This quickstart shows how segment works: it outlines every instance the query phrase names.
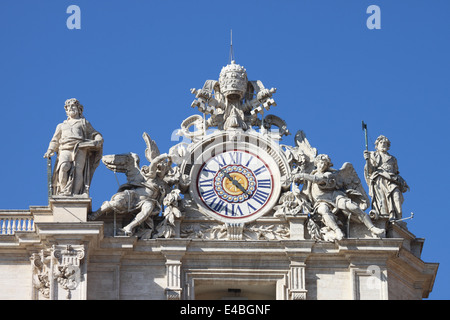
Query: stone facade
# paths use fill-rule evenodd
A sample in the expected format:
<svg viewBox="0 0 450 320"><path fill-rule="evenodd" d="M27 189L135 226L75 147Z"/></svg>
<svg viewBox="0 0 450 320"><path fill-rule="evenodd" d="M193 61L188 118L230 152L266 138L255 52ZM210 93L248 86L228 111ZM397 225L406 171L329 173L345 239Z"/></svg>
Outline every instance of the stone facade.
<svg viewBox="0 0 450 320"><path fill-rule="evenodd" d="M420 299L428 297L433 287L438 265L421 261L423 240L410 233L401 211L403 194L409 187L399 174L396 159L387 152L391 142L384 136L377 141L376 152L365 151L366 168L365 176L373 202L366 193L352 164L346 162L336 170L327 154L318 155L301 130L294 136L295 146L280 144L281 137L291 134L283 120L273 115L264 116L265 111L276 105L273 96L276 88L266 89L260 81L249 81L245 69L233 61L222 69L218 80L207 80L202 89L192 89L195 99L192 104L203 115L193 115L182 122L179 134L186 139L163 154L147 133L142 134L146 144L145 157L150 163L141 167L139 157L134 152L101 156L103 138L82 116L83 106L75 99L66 100L67 121L59 125L44 157L48 158L49 202L47 206L33 206L28 210L0 210L0 299L67 300L178 300L239 299L280 300L365 299ZM89 187L100 158L106 168L126 175L128 181L97 210L93 210ZM57 162L52 174L50 158L56 154ZM365 213L372 203L370 214Z"/></svg>
<svg viewBox="0 0 450 320"><path fill-rule="evenodd" d="M296 225L289 239L257 240L216 240L185 238L165 238L141 240L136 237L113 236L113 217L101 222L75 221L56 221L51 205L47 207L31 207L29 212L0 211L2 226L10 217L35 217L31 231L21 231L19 227L0 236L0 283L5 290L1 290L0 299L91 299L150 299L154 300L177 299L211 299L234 298L238 294L241 298L256 299L314 300L319 299L419 299L426 298L432 289L438 266L434 263L424 263L420 258L423 241L398 225L391 225L387 231L389 238L378 239L366 238L361 232L360 237L349 238L334 242L320 242L302 237ZM56 274L57 268L71 265L77 267L71 284L71 278ZM78 211L80 203L71 203L64 208L69 211ZM116 216L116 225L127 218ZM273 223L269 217L261 222ZM84 221L88 215L85 209Z"/></svg>

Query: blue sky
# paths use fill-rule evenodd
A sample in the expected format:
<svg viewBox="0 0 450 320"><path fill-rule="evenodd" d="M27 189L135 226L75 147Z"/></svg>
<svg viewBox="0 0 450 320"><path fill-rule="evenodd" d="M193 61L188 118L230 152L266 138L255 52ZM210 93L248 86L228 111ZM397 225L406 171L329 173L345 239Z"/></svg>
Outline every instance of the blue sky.
<svg viewBox="0 0 450 320"><path fill-rule="evenodd" d="M450 157L448 125L450 112L450 41L449 0L404 0L390 1L379 0L257 1L161 1L125 0L102 1L72 0L45 1L1 0L0 5L0 106L2 111L0 168L1 172L0 209L26 209L31 205L47 205L46 161L42 158L57 124L65 119L64 101L75 96L85 107L85 116L105 138L104 155L133 151L141 156L141 165L148 164L144 156L145 144L141 133L148 132L164 153L177 142L170 138L184 119L199 112L189 106L193 99L190 88L200 88L206 79L217 79L221 68L229 62L230 29L233 29L233 44L236 62L246 67L249 79L262 81L266 87L277 87L274 97L278 105L269 112L286 120L291 135L281 143L293 145L295 131L302 129L314 147L330 156L336 167L351 161L362 179L364 140L361 121L368 123L370 150L379 134L386 135L392 143L390 152L398 158L401 174L412 189L405 194L404 215L414 212L414 219L408 222L409 230L419 238L425 238L422 259L426 262L440 262L440 267L430 299L449 299L450 269L448 230L450 224L447 187L449 176L447 161ZM117 191L115 175L101 164L94 175L91 190L94 210ZM77 4L81 10L81 29L69 30L66 25L68 5ZM366 25L368 6L375 4L381 8L381 29L369 30Z"/></svg>

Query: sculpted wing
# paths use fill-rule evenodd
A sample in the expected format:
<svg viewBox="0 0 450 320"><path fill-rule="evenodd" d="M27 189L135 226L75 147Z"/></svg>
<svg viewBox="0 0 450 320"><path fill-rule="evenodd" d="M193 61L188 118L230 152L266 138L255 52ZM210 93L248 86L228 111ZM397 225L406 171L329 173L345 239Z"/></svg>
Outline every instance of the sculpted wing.
<svg viewBox="0 0 450 320"><path fill-rule="evenodd" d="M136 153L129 153L121 154L105 155L102 157L102 161L108 169L114 172L125 173L129 171L134 167L139 167L139 157Z"/></svg>
<svg viewBox="0 0 450 320"><path fill-rule="evenodd" d="M143 134L143 138L146 143L147 147L145 151L145 156L150 163L157 157L160 155L160 152L157 146L155 141L151 139L149 135L145 132Z"/></svg>
<svg viewBox="0 0 450 320"><path fill-rule="evenodd" d="M336 176L336 180L337 188L345 191L348 197L353 201L357 203L362 210L366 210L370 204L370 200L365 191L361 183L361 181L352 164L347 162L342 165L341 169L337 171Z"/></svg>
<svg viewBox="0 0 450 320"><path fill-rule="evenodd" d="M314 160L317 155L317 149L312 147L306 137L305 133L301 130L299 130L296 134L294 139L296 144L297 154L303 154L305 158L304 161L304 167L303 172L307 173L311 173L314 169Z"/></svg>

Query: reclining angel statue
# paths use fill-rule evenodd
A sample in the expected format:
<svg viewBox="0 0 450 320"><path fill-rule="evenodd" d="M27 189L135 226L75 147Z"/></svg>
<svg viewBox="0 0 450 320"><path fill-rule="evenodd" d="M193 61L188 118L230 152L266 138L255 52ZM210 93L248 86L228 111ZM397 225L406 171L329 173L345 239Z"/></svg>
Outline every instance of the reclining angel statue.
<svg viewBox="0 0 450 320"><path fill-rule="evenodd" d="M147 133L143 133L143 137L147 145L145 155L150 164L139 169L139 156L134 153L130 153L115 155L106 155L101 159L107 168L115 172L121 172L126 174L128 182L120 186L118 192L112 196L110 201L105 201L98 210L89 215L89 220L94 220L106 213L113 212L124 214L129 213L135 214L134 218L130 223L120 230L129 237L135 233L135 228L145 223L152 230L154 230L153 218L161 212L163 202L166 196L169 195L173 187L179 183L180 177L179 167L172 167L172 157L167 153L160 154L159 150L155 142L151 140Z"/></svg>
<svg viewBox="0 0 450 320"><path fill-rule="evenodd" d="M320 215L322 223L334 234L327 236L338 240L344 239L344 234L338 224L336 215L340 210L349 217L352 215L356 216L370 231L375 236L380 236L384 234L386 230L375 227L369 216L363 211L368 208L369 200L361 184L360 180L351 163L344 163L341 169L337 170L332 168L333 165L328 155L320 154L314 159L315 170L310 173L294 173L293 182L304 184L303 190L313 205L313 213Z"/></svg>
<svg viewBox="0 0 450 320"><path fill-rule="evenodd" d="M317 155L317 149L311 146L304 133L301 129L295 136L296 147L283 146L292 170L292 191L286 191L288 203L294 206L296 202L302 214L308 214L308 228L311 238L329 241L339 240L343 238L344 234L339 226L341 222L336 215L343 212L347 217L347 223L352 216L358 218L374 235L379 236L384 234L385 230L374 226L369 216L365 213L370 201L352 164L345 162L340 170L332 169L333 165L328 155L323 154ZM276 214L281 215L285 214L280 206ZM297 184L303 184L301 191ZM319 225L325 225L321 229Z"/></svg>

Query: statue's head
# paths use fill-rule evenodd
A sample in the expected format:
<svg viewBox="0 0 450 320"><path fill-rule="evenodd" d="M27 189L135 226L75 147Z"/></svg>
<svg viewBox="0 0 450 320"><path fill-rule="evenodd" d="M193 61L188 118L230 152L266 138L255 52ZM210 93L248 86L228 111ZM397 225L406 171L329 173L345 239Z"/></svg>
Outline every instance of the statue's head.
<svg viewBox="0 0 450 320"><path fill-rule="evenodd" d="M64 107L66 111L66 113L69 111L70 107L74 106L75 107L77 108L79 117L82 117L83 115L83 107L77 99L73 98L65 100L65 104Z"/></svg>
<svg viewBox="0 0 450 320"><path fill-rule="evenodd" d="M157 162L156 166L154 167L156 170L154 174L155 174L155 177L162 179L165 177L170 170L171 166L171 162L167 159L163 159L163 160Z"/></svg>
<svg viewBox="0 0 450 320"><path fill-rule="evenodd" d="M375 144L376 149L382 151L386 151L390 149L390 147L391 143L389 139L383 135L381 135L376 139Z"/></svg>
<svg viewBox="0 0 450 320"><path fill-rule="evenodd" d="M333 164L329 156L325 154L318 154L314 160L314 164L319 170L324 171L333 166Z"/></svg>
<svg viewBox="0 0 450 320"><path fill-rule="evenodd" d="M247 75L245 68L235 63L235 61L230 62L232 63L222 68L219 78L220 91L226 97L233 100L241 100L244 96L247 89L248 82Z"/></svg>

